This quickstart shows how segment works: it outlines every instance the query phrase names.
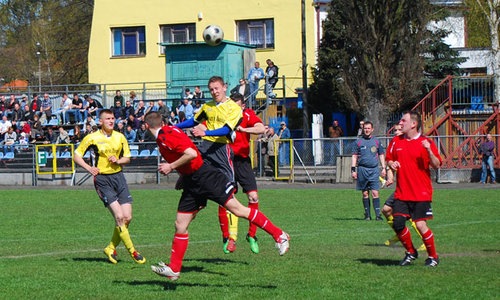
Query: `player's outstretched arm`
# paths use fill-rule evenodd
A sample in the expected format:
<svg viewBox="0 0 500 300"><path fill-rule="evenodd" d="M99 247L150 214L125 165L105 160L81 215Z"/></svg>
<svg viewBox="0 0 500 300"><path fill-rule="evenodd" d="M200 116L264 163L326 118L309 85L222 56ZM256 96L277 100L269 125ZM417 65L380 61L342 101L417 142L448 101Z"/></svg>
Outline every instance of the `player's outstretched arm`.
<svg viewBox="0 0 500 300"><path fill-rule="evenodd" d="M193 117L175 125L175 127L179 128L180 129L193 127L197 125L197 124L194 119L194 117Z"/></svg>
<svg viewBox="0 0 500 300"><path fill-rule="evenodd" d="M192 148L186 148L188 149L184 150L183 155L173 162L171 163L161 163L158 168L158 171L163 174L166 175L168 174L175 169L189 162L198 156L198 155L197 151Z"/></svg>
<svg viewBox="0 0 500 300"><path fill-rule="evenodd" d="M255 134L261 134L265 132L267 128L261 123L257 123L252 127L250 127L244 128L240 126L237 127L237 131L246 133Z"/></svg>

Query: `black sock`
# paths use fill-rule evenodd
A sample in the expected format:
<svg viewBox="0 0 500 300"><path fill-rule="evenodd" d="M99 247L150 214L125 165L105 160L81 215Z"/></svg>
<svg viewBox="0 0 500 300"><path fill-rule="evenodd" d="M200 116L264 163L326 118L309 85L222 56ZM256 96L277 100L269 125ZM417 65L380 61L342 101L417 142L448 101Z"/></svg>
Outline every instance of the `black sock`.
<svg viewBox="0 0 500 300"><path fill-rule="evenodd" d="M375 212L376 216L379 217L380 217L380 199L378 198L373 198L373 205Z"/></svg>
<svg viewBox="0 0 500 300"><path fill-rule="evenodd" d="M362 199L365 212L365 217L370 217L371 219L370 206L370 199L368 198L364 198Z"/></svg>

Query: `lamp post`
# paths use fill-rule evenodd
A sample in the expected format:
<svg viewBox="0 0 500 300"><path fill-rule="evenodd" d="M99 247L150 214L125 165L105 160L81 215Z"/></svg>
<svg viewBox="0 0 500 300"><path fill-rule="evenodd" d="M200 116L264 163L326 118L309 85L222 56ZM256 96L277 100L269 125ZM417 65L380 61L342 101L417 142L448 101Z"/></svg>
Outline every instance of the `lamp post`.
<svg viewBox="0 0 500 300"><path fill-rule="evenodd" d="M38 41L36 44L37 48L37 52L36 53L38 60L38 83L39 88L38 89L40 94L41 92L41 56L41 45Z"/></svg>

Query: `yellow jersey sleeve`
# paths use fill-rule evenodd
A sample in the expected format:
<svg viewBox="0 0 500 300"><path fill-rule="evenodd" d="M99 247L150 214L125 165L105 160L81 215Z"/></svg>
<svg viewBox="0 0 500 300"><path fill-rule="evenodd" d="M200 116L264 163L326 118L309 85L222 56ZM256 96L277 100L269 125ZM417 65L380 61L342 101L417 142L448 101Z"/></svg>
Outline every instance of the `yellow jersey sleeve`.
<svg viewBox="0 0 500 300"><path fill-rule="evenodd" d="M89 146L93 144L92 139L92 135L90 134L88 135L86 135L78 147L75 151L75 155L76 154L81 157L83 157Z"/></svg>
<svg viewBox="0 0 500 300"><path fill-rule="evenodd" d="M123 153L123 157L131 157L131 154L128 142L123 134L120 133L121 137L122 149Z"/></svg>

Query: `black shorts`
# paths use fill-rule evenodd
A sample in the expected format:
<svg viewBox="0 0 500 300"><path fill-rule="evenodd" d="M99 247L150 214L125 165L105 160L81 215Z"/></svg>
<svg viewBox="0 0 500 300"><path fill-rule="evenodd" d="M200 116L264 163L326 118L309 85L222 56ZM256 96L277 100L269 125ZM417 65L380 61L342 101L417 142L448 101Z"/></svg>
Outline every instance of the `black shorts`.
<svg viewBox="0 0 500 300"><path fill-rule="evenodd" d="M244 158L240 156L234 156L234 162L235 178L236 182L240 184L243 189L243 193L248 193L253 191L257 191L257 185L256 181L251 165L251 161L249 157Z"/></svg>
<svg viewBox="0 0 500 300"><path fill-rule="evenodd" d="M212 165L216 168L220 170L230 181L234 182L235 175L234 172L233 159L234 155L232 149L229 144L218 143L205 140L202 140L201 144L198 145L198 149L200 152L204 161Z"/></svg>
<svg viewBox="0 0 500 300"><path fill-rule="evenodd" d="M407 218L411 218L414 222L422 220L433 219L433 214L431 206L431 201L402 201L398 199L395 199L393 207L393 216L401 215Z"/></svg>
<svg viewBox="0 0 500 300"><path fill-rule="evenodd" d="M121 204L130 203L134 202L131 196L123 173L121 172L111 174L99 174L94 177L94 185L98 195L106 208L107 207L116 200Z"/></svg>
<svg viewBox="0 0 500 300"><path fill-rule="evenodd" d="M388 198L385 202L384 205L388 205L386 206L392 207L394 206L395 196L395 192L393 192Z"/></svg>
<svg viewBox="0 0 500 300"><path fill-rule="evenodd" d="M178 212L187 213L195 213L206 206L208 198L222 206L224 206L233 195L235 191L235 186L233 182L228 180L226 176L212 165L204 163L199 169L192 174L182 177L183 192L178 205Z"/></svg>

